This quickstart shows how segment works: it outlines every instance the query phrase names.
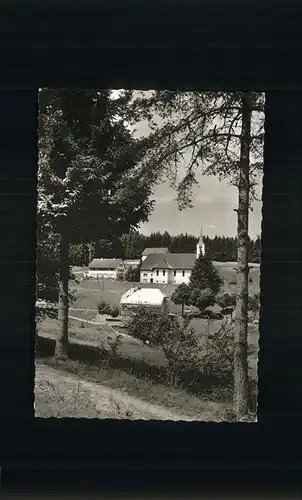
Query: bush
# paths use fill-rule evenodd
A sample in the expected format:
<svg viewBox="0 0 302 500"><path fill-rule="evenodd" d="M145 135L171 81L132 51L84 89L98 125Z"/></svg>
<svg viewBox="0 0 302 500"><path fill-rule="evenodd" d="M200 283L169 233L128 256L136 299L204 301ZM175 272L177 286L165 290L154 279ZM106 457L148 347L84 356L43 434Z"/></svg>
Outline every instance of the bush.
<svg viewBox="0 0 302 500"><path fill-rule="evenodd" d="M233 374L234 342L234 327L233 323L223 322L217 333L209 338L207 345L203 346L203 351L200 366L200 370L203 375L213 377L221 380L228 381L232 380Z"/></svg>
<svg viewBox="0 0 302 500"><path fill-rule="evenodd" d="M119 308L116 306L111 307L110 305L104 302L101 302L98 306L98 310L99 314L104 314L112 316L114 318L116 318L119 314Z"/></svg>
<svg viewBox="0 0 302 500"><path fill-rule="evenodd" d="M158 311L153 308L141 306L137 311L135 315L128 322L128 330L131 336L138 338L144 342L148 342L150 346L162 351L167 359L169 381L173 387L177 386L179 382L179 377L188 370L195 370L199 362L200 342L195 330L189 326L189 318L180 319L176 316L170 317L164 316Z"/></svg>
<svg viewBox="0 0 302 500"><path fill-rule="evenodd" d="M101 302L98 306L98 310L99 314L106 314L110 315L111 311L111 309L110 305L104 302Z"/></svg>
<svg viewBox="0 0 302 500"><path fill-rule="evenodd" d="M119 333L115 338L114 340L110 339L108 339L109 348L110 352L110 357L116 357L118 349L121 346L122 342L122 337Z"/></svg>
<svg viewBox="0 0 302 500"><path fill-rule="evenodd" d="M111 308L111 313L110 313L113 318L115 318L119 316L119 307L115 306Z"/></svg>
<svg viewBox="0 0 302 500"><path fill-rule="evenodd" d="M259 311L260 305L260 295L259 293L257 294L252 295L254 296L249 296L248 301L248 309L254 313L255 314Z"/></svg>

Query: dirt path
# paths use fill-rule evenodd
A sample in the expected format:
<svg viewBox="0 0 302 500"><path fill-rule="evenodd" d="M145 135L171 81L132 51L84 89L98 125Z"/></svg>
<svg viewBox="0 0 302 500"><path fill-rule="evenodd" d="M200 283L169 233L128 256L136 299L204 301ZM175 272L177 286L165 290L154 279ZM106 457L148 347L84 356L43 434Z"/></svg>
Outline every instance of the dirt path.
<svg viewBox="0 0 302 500"><path fill-rule="evenodd" d="M158 405L153 405L131 396L119 390L113 389L91 382L85 381L74 375L37 363L36 368L35 391L35 412L37 417L56 417L89 418L148 419L171 420L178 420L193 421L189 417L176 413Z"/></svg>

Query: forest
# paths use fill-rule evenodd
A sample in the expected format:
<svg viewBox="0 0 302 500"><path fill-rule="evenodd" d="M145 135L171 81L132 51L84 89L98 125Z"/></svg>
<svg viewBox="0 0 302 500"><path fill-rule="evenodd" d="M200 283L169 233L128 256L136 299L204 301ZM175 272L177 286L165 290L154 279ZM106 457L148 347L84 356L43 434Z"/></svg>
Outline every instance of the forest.
<svg viewBox="0 0 302 500"><path fill-rule="evenodd" d="M107 240L99 240L94 245L86 243L71 245L70 254L71 265L78 266L87 266L93 257L100 258L109 258L138 259L140 258L145 248L152 247L163 247L168 248L170 253L195 253L197 244L199 237L185 233L186 234L170 235L167 231L163 233L159 232L154 232L147 236L137 232L131 232L111 241ZM237 260L237 237L216 236L212 238L204 235L204 240L207 256L214 261L225 262ZM253 240L249 238L249 262L254 263L260 263L261 245L260 235Z"/></svg>

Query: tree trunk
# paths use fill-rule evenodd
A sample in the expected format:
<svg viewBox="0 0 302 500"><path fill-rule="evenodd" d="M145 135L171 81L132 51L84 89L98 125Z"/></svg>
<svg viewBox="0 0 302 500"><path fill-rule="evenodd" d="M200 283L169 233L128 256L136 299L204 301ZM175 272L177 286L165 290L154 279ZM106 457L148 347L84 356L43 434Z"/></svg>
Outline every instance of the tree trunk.
<svg viewBox="0 0 302 500"><path fill-rule="evenodd" d="M90 264L94 257L95 249L94 243L90 242L92 243L89 243L88 248L89 255L88 256L88 264Z"/></svg>
<svg viewBox="0 0 302 500"><path fill-rule="evenodd" d="M69 272L69 243L67 235L65 234L63 230L60 236L60 255L59 278L59 300L58 309L59 329L56 341L55 352L55 358L67 358L68 336L68 317L69 299L68 294Z"/></svg>
<svg viewBox="0 0 302 500"><path fill-rule="evenodd" d="M239 182L239 199L237 215L238 219L237 235L238 239L237 244L237 258L238 262L237 283L237 292L235 326L234 373L234 409L238 419L248 413L249 397L248 365L247 352L248 324L248 280L249 270L248 261L249 239L248 235L249 201L250 185L249 181L250 151L251 117L250 92L243 93L242 106L242 121Z"/></svg>
<svg viewBox="0 0 302 500"><path fill-rule="evenodd" d="M208 350L209 331L210 323L210 319L209 317L207 318L206 329L205 343L206 351Z"/></svg>

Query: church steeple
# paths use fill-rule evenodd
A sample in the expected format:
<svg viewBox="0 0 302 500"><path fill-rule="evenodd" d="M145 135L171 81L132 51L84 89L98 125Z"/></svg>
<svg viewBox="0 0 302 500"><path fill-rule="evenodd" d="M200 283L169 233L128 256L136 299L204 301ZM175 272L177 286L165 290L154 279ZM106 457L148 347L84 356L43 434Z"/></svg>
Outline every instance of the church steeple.
<svg viewBox="0 0 302 500"><path fill-rule="evenodd" d="M205 254L205 246L203 238L202 230L201 228L199 240L197 244L196 256L197 260L202 253L203 257Z"/></svg>
<svg viewBox="0 0 302 500"><path fill-rule="evenodd" d="M202 228L200 231L199 244L202 244L203 243L203 239Z"/></svg>

